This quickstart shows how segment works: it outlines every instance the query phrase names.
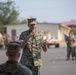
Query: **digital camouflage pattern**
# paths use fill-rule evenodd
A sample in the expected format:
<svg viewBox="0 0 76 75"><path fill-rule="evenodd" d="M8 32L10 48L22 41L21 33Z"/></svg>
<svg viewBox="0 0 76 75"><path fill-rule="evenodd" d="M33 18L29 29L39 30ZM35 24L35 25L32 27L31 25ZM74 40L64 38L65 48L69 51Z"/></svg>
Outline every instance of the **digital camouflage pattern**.
<svg viewBox="0 0 76 75"><path fill-rule="evenodd" d="M30 69L32 70L31 68L33 68L37 69L38 71L38 66L39 68L42 64L41 56L42 44L43 37L42 34L38 33L35 35L35 38L33 37L30 38L27 44L26 44L24 49L23 50L22 56L20 62L24 65L29 66L27 67L31 67ZM20 36L19 40L23 40L27 38L26 37L30 34L29 30L22 32ZM33 72L35 72L34 70Z"/></svg>
<svg viewBox="0 0 76 75"><path fill-rule="evenodd" d="M75 43L74 37L69 37L65 40L69 43L66 44L71 47L74 47L74 43Z"/></svg>
<svg viewBox="0 0 76 75"><path fill-rule="evenodd" d="M75 43L74 36L70 36L66 39L67 45L67 59L65 60L69 60L70 56L71 55L72 55L72 59L73 61L75 56L76 58L75 49Z"/></svg>
<svg viewBox="0 0 76 75"><path fill-rule="evenodd" d="M26 67L22 65L15 61L8 61L5 63L0 65L0 75L32 75L32 72Z"/></svg>

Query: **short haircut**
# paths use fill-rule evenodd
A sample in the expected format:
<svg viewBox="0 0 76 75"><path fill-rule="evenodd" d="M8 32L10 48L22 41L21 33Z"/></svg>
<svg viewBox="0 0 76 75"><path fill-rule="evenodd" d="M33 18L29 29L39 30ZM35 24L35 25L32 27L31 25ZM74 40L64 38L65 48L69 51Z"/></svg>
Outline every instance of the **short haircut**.
<svg viewBox="0 0 76 75"><path fill-rule="evenodd" d="M9 43L7 47L7 52L8 56L13 56L13 57L17 55L20 51L20 46L18 44L14 43Z"/></svg>

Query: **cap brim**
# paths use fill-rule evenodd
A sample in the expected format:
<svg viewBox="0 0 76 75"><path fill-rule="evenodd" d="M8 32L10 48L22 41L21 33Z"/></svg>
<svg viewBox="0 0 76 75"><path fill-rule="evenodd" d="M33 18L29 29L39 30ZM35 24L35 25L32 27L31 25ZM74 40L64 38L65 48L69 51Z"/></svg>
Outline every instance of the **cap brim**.
<svg viewBox="0 0 76 75"><path fill-rule="evenodd" d="M17 46L20 47L22 45L18 42L11 42L6 45L11 46L9 45L13 46Z"/></svg>
<svg viewBox="0 0 76 75"><path fill-rule="evenodd" d="M38 24L36 22L32 22L29 24Z"/></svg>

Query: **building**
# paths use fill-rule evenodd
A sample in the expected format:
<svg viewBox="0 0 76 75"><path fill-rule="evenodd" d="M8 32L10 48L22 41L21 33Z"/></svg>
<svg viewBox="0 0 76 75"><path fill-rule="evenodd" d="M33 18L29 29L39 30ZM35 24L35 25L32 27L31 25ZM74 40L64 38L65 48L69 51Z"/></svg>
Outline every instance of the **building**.
<svg viewBox="0 0 76 75"><path fill-rule="evenodd" d="M76 27L76 20L70 20L72 21L64 22L62 24L67 26L70 27Z"/></svg>
<svg viewBox="0 0 76 75"><path fill-rule="evenodd" d="M70 27L74 32L76 36L76 20L72 20L70 21L61 23L64 25Z"/></svg>
<svg viewBox="0 0 76 75"><path fill-rule="evenodd" d="M58 37L60 41L64 41L64 35L67 35L68 37L68 34L71 29L71 28L62 24L60 25L59 26L59 31L58 29L59 33L58 31Z"/></svg>
<svg viewBox="0 0 76 75"><path fill-rule="evenodd" d="M59 42L60 41L64 39L64 33L66 33L71 29L69 27L62 25L60 24L62 23L38 23L37 26L37 30L40 31L46 31L47 33L47 31L51 33L51 35L56 36L54 37L58 38ZM22 31L24 31L28 29L28 28L27 24L19 24L17 25L5 25L6 29L6 33L12 38L13 41L14 36L18 36L18 38Z"/></svg>

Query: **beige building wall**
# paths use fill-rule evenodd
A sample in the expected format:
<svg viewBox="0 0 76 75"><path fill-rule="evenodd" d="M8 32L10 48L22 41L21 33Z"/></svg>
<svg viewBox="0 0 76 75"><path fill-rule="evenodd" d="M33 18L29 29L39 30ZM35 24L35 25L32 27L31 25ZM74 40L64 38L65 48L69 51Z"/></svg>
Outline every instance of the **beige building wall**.
<svg viewBox="0 0 76 75"><path fill-rule="evenodd" d="M64 34L68 35L68 33L71 29L68 27L64 25L59 25L58 35L59 41L64 41Z"/></svg>
<svg viewBox="0 0 76 75"><path fill-rule="evenodd" d="M51 34L52 35L56 36L58 39L58 25L54 24L52 24L48 23L50 24L46 23L48 24L42 23L38 23L37 26L37 30L40 31L49 31ZM6 25L7 30L7 34L12 38L11 30L16 30L16 36L18 36L19 37L21 33L22 32L29 29L27 25L28 24L20 24L18 25Z"/></svg>
<svg viewBox="0 0 76 75"><path fill-rule="evenodd" d="M50 32L52 36L54 36L58 38L58 26L60 25L54 24L49 24L51 23L47 24L49 23L46 24L42 23L44 24L40 23L42 24L38 24L38 31L41 31L39 30L44 31L49 31Z"/></svg>
<svg viewBox="0 0 76 75"><path fill-rule="evenodd" d="M68 34L70 28L67 27L63 25L51 23L38 23L37 26L37 30L40 31L48 31L52 34L50 35L57 37L55 38L59 38L57 39L61 41L64 39L64 35L65 33ZM18 25L6 25L7 30L7 34L12 38L11 30L16 30L16 36L18 36L19 37L21 33L22 32L29 29L27 25L28 24L20 24Z"/></svg>
<svg viewBox="0 0 76 75"><path fill-rule="evenodd" d="M12 30L16 30L16 36L18 36L19 38L20 33L28 29L27 25L23 24L24 25L19 24L21 25L8 25L6 26L7 30L7 34L11 37L9 38L12 38L12 33L11 32Z"/></svg>

